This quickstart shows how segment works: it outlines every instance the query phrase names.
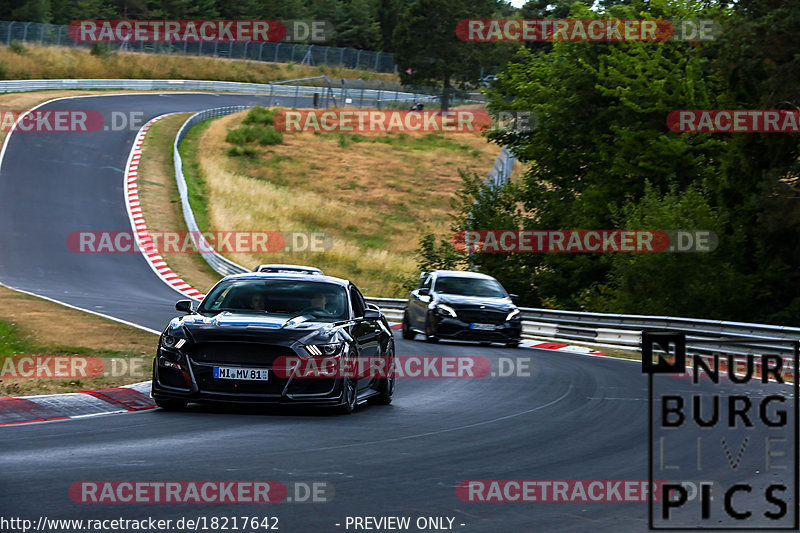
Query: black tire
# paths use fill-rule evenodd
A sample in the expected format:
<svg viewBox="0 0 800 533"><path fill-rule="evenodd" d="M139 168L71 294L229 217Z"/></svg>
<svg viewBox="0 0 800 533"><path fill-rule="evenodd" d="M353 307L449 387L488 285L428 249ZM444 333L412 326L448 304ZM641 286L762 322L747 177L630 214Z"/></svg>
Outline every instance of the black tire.
<svg viewBox="0 0 800 533"><path fill-rule="evenodd" d="M169 411L180 411L186 408L188 402L182 400L168 399L157 399L157 398L153 400L157 406L162 409Z"/></svg>
<svg viewBox="0 0 800 533"><path fill-rule="evenodd" d="M390 405L392 402L392 398L395 385L395 376L391 376L380 380L379 387L379 394L370 399L371 403L379 405ZM383 356L393 360L393 350ZM392 368L393 364L388 367Z"/></svg>
<svg viewBox="0 0 800 533"><path fill-rule="evenodd" d="M355 410L357 402L357 393L355 381L351 378L343 378L343 403L339 409L341 414L351 415Z"/></svg>
<svg viewBox="0 0 800 533"><path fill-rule="evenodd" d="M507 348L518 348L520 344L520 342L518 339L517 341L513 341L506 343Z"/></svg>
<svg viewBox="0 0 800 533"><path fill-rule="evenodd" d="M437 343L439 339L436 337L435 332L433 328L433 323L432 319L429 314L426 319L425 326L425 341L429 343Z"/></svg>
<svg viewBox="0 0 800 533"><path fill-rule="evenodd" d="M402 324L401 334L403 339L410 340L415 339L416 333L412 330L408 320L408 314L406 310L403 315Z"/></svg>

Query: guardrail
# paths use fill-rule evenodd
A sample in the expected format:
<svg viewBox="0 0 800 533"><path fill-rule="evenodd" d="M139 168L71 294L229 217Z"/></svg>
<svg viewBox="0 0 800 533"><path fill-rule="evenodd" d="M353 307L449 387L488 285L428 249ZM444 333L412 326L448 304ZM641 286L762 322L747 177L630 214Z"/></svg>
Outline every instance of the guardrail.
<svg viewBox="0 0 800 533"><path fill-rule="evenodd" d="M325 76L292 80L285 80L264 84L241 82L198 80L160 79L56 79L4 80L0 81L0 93L11 92L24 92L42 90L110 90L114 89L144 91L184 91L229 92L287 97L311 97L318 92L323 98L332 98L339 106L350 105L360 107L371 105L378 107L395 105L405 107L412 102L421 102L434 103L439 101L440 96L396 89L368 88L358 80L333 80ZM484 101L471 97L453 99L453 103L480 103Z"/></svg>
<svg viewBox="0 0 800 533"><path fill-rule="evenodd" d="M184 122L176 136L173 147L173 155L175 175L185 222L195 244L204 260L217 272L225 276L249 271L250 270L229 260L217 253L201 232L198 226L189 202L188 188L182 167L182 161L179 150L180 143L184 139L191 127L207 119L223 116L249 109L250 106L229 106L206 110L196 113Z"/></svg>
<svg viewBox="0 0 800 533"><path fill-rule="evenodd" d="M523 320L523 336L530 337L578 341L591 344L603 344L638 349L641 343L641 331L678 331L687 333L687 347L697 352L720 352L741 355L750 353L790 355L792 347L781 347L765 341L769 340L800 341L800 328L715 320L657 316L592 313L533 308L521 308ZM368 298L369 302L401 315L406 302L404 299ZM730 341L738 339L746 340L747 344L735 346L722 340ZM757 339L764 339L764 344ZM713 340L720 340L716 345Z"/></svg>
<svg viewBox="0 0 800 533"><path fill-rule="evenodd" d="M516 157L509 151L507 147L503 147L500 153L496 159L484 182L484 186L497 190L503 188L507 183L510 176L513 171L514 165L516 161Z"/></svg>

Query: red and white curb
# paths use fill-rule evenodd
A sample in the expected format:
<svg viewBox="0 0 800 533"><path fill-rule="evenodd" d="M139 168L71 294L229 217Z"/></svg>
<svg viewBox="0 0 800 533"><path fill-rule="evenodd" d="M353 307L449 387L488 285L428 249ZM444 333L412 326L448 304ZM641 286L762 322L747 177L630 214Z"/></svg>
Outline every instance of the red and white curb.
<svg viewBox="0 0 800 533"><path fill-rule="evenodd" d="M14 425L37 422L82 418L100 415L152 409L156 406L149 396L151 384L149 381L114 388L73 393L7 398L0 399L0 426ZM595 356L607 356L584 346L578 346L559 343L534 341L524 339L520 346L527 348L546 349ZM391 329L399 329L401 324L392 324Z"/></svg>
<svg viewBox="0 0 800 533"><path fill-rule="evenodd" d="M124 186L125 202L129 218L140 249L145 259L156 274L167 284L185 296L196 299L202 299L204 294L192 287L170 269L166 262L160 254L148 232L140 204L137 185L138 170L142 152L142 146L146 135L151 126L156 122L175 113L170 113L153 118L138 131L126 165Z"/></svg>
<svg viewBox="0 0 800 533"><path fill-rule="evenodd" d="M571 345L567 344L552 342L543 342L536 340L523 339L520 344L520 347L553 350L597 356L607 356L607 354L594 350L586 346ZM390 323L390 328L396 330L401 329L403 324L397 323Z"/></svg>
<svg viewBox="0 0 800 533"><path fill-rule="evenodd" d="M153 400L149 398L150 381L126 386L73 393L7 398L0 399L0 426L90 417L99 415L151 409L155 407Z"/></svg>

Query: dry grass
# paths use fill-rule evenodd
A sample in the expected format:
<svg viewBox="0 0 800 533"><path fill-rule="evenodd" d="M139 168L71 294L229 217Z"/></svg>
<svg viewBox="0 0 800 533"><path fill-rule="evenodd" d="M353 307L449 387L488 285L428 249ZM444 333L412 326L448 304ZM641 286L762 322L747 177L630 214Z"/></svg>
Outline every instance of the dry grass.
<svg viewBox="0 0 800 533"><path fill-rule="evenodd" d="M140 201L147 226L149 231L187 231L183 217L174 173L173 152L173 143L178 130L192 113L187 113L166 118L152 125L145 138L138 178ZM202 292L206 291L221 278L213 271L198 253L166 253L161 249L161 254L172 270L179 274L185 281Z"/></svg>
<svg viewBox="0 0 800 533"><path fill-rule="evenodd" d="M396 75L326 66L316 67L230 59L159 54L144 54L131 52L114 53L107 57L94 56L85 48L25 45L26 53L20 54L3 45L0 49L0 77L8 79L92 78L105 79L134 78L157 79L184 79L234 81L260 83L278 80L324 75L334 78L359 78L397 81Z"/></svg>
<svg viewBox="0 0 800 533"><path fill-rule="evenodd" d="M19 356L27 355L46 356L78 356L101 357L106 364L115 359L119 368L123 359L128 365L135 360L141 372L129 374L80 380L68 379L36 379L6 378L0 379L0 396L15 396L78 391L116 386L148 380L148 371L156 348L157 336L145 331L14 291L0 286L0 330L6 331L10 329L11 340L0 334L0 354Z"/></svg>
<svg viewBox="0 0 800 533"><path fill-rule="evenodd" d="M431 232L445 235L449 229L452 197L461 183L458 168L482 175L488 171L498 153L497 147L476 134L411 134L389 138L385 135L367 134L357 143L350 134L284 134L284 144L259 149L257 158L230 157L227 152L231 145L224 142L227 131L238 126L244 116L244 112L214 121L200 138L197 152L199 164L208 189L209 200L208 211L211 230L284 230L321 231L332 235L334 243L331 250L318 254L280 253L267 255L247 254L232 255L231 259L247 266L265 262L306 263L321 267L329 274L354 279L366 294L377 296L406 296L399 282L413 275L415 268L415 252L420 234ZM385 142L374 142L379 137Z"/></svg>

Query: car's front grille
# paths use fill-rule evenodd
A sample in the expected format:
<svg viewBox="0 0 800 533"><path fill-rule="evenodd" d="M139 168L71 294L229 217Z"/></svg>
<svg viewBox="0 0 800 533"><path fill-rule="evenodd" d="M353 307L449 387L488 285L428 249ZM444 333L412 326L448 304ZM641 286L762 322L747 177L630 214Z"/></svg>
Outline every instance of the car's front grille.
<svg viewBox="0 0 800 533"><path fill-rule="evenodd" d="M194 345L190 351L189 355L192 360L199 363L221 363L233 365L246 365L271 366L276 358L282 356L295 356L296 354L290 347L286 346L256 343L238 342L206 342Z"/></svg>
<svg viewBox="0 0 800 533"><path fill-rule="evenodd" d="M481 323L498 325L504 323L508 313L509 312L489 309L456 309L457 315L461 321L469 323Z"/></svg>

